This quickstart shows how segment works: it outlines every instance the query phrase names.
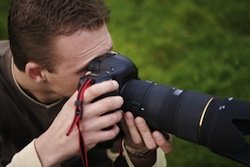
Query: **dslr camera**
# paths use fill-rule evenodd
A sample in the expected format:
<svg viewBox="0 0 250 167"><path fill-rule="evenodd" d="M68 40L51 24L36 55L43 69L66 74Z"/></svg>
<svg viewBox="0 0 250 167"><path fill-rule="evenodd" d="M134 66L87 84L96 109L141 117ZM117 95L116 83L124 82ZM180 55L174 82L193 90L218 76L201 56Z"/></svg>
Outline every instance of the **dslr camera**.
<svg viewBox="0 0 250 167"><path fill-rule="evenodd" d="M213 152L250 166L250 146L249 142L250 128L250 103L248 102L233 98L221 98L211 95L191 91L187 91L165 85L158 84L154 82L148 81L140 80L138 76L138 69L130 59L117 53L108 53L103 56L97 58L91 61L88 66L88 70L92 72L89 77L93 78L96 83L111 79L116 80L119 84L119 90L114 93L123 97L124 101L122 108L125 111L131 111L134 115L143 117L151 129L156 129L163 133L171 133L180 138L207 147Z"/></svg>

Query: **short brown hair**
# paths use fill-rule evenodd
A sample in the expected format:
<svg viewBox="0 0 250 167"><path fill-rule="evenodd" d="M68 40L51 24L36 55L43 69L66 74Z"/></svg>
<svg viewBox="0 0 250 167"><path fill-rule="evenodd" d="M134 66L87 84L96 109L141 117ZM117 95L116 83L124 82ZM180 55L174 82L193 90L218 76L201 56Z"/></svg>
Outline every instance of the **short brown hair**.
<svg viewBox="0 0 250 167"><path fill-rule="evenodd" d="M26 63L29 61L33 61L38 63L49 70L53 72L53 37L60 35L69 35L81 29L85 29L90 30L99 28L106 23L109 17L110 10L104 4L103 0L12 0L8 20L8 28L11 51L12 51L15 63L19 70L24 71Z"/></svg>

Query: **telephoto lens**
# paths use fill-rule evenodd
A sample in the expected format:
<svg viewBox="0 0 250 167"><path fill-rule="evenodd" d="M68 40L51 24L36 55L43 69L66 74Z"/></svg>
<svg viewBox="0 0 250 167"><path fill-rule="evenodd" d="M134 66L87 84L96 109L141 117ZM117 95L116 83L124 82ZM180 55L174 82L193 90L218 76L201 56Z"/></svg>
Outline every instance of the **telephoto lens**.
<svg viewBox="0 0 250 167"><path fill-rule="evenodd" d="M116 80L119 84L119 91L114 93L122 96L124 100L124 104L121 108L125 111L131 111L134 115L143 117L152 130L155 129L160 131L163 133L171 133L183 139L208 147L214 152L244 164L250 165L250 146L248 138L250 134L250 102L240 100L232 98L219 98L215 96L191 91L187 91L156 83L149 81L140 80L138 76L138 69L131 60L124 56L114 53L108 53L105 55L95 59L88 65L88 69L92 74L86 77L93 77L96 83L111 79Z"/></svg>
<svg viewBox="0 0 250 167"><path fill-rule="evenodd" d="M245 164L250 165L250 146L246 139L250 132L250 103L248 102L232 98L221 99L213 96L190 91L185 91L178 89L169 87L165 85L159 85L152 82L140 80L129 80L123 86L120 93L124 100L124 104L123 109L126 111L131 111L134 115L143 117L152 129L156 129L164 133L171 133L183 139L208 147L214 152Z"/></svg>

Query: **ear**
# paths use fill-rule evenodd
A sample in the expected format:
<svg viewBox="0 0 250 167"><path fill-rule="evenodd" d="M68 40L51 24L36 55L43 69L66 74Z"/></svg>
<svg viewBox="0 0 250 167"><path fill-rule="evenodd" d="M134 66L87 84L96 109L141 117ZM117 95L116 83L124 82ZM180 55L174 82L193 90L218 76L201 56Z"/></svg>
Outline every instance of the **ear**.
<svg viewBox="0 0 250 167"><path fill-rule="evenodd" d="M38 83L45 82L46 80L46 78L44 74L44 69L41 67L42 66L34 62L28 62L25 67L25 72L28 76L29 78Z"/></svg>

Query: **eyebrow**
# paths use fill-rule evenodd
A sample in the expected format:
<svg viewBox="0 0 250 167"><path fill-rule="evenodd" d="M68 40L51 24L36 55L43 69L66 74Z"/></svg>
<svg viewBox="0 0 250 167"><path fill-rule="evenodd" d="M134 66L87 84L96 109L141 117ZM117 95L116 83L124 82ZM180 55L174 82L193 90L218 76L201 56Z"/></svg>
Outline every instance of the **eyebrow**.
<svg viewBox="0 0 250 167"><path fill-rule="evenodd" d="M92 47L85 51L81 52L78 56L85 55L87 55L91 53L91 51L92 53L94 49L99 45L105 41L106 41L104 37L102 40L97 43ZM108 51L112 50L113 46L114 45L110 45L112 46L108 49ZM112 39L110 40L112 41ZM112 44L112 42L110 43Z"/></svg>
<svg viewBox="0 0 250 167"><path fill-rule="evenodd" d="M77 69L77 73L78 73L82 72L87 71L87 67L88 65L93 59L89 61L86 65L82 67L78 70ZM105 53L101 55L96 56L94 59L98 57L104 56L104 55L110 51L114 50L113 49L113 45L111 45L106 53Z"/></svg>

